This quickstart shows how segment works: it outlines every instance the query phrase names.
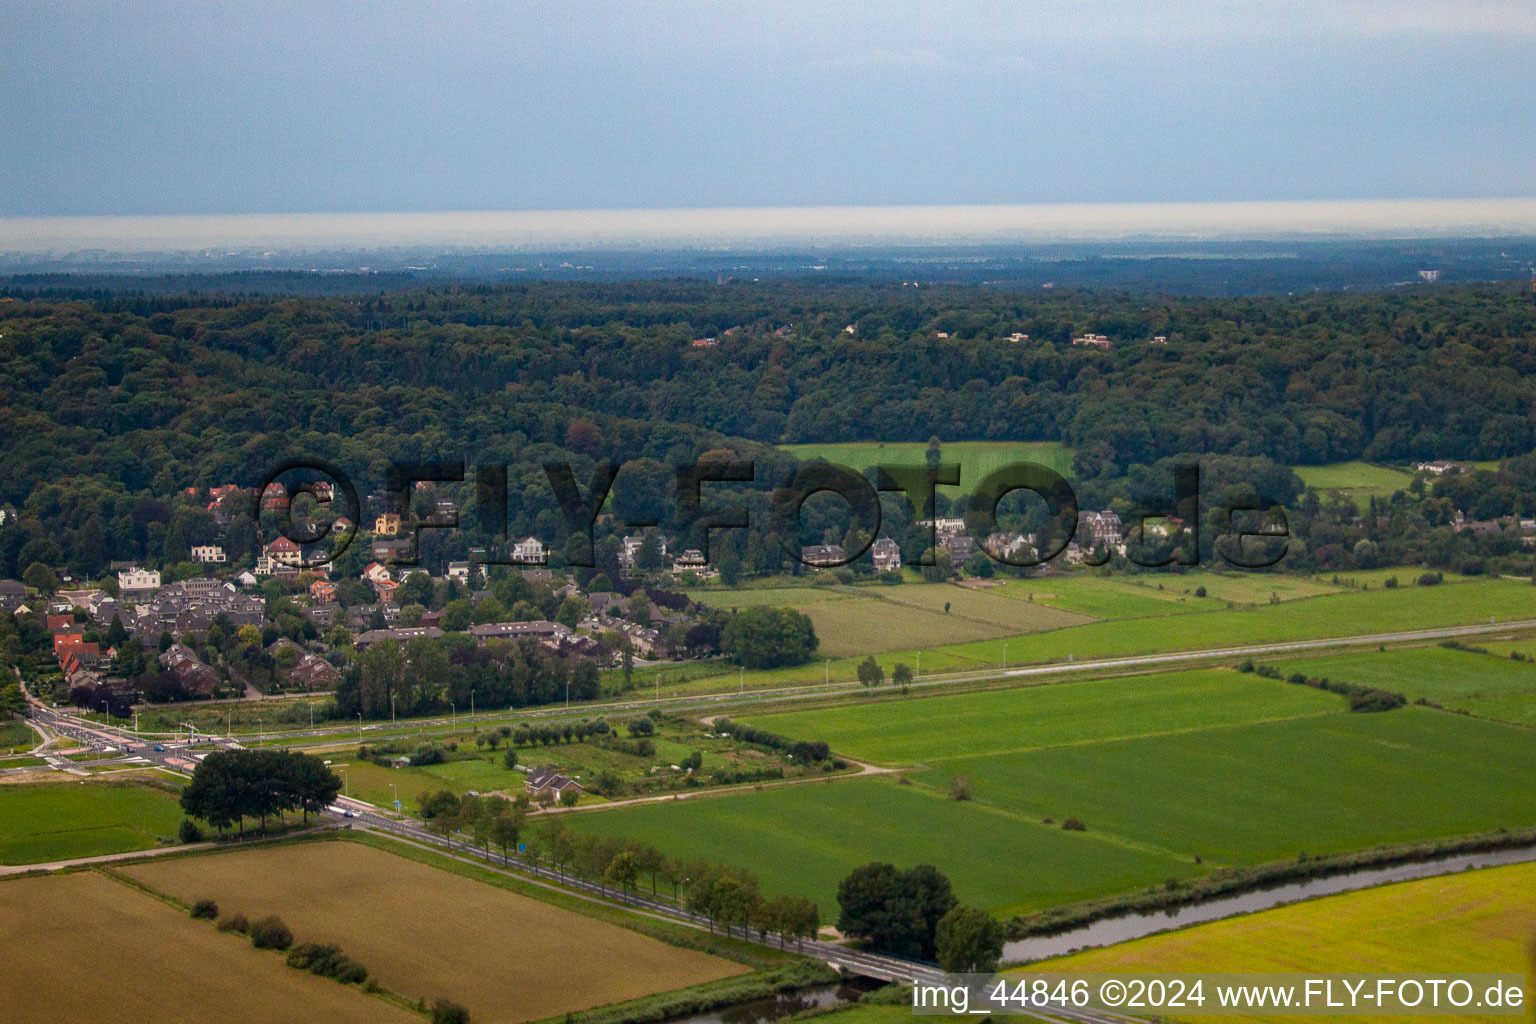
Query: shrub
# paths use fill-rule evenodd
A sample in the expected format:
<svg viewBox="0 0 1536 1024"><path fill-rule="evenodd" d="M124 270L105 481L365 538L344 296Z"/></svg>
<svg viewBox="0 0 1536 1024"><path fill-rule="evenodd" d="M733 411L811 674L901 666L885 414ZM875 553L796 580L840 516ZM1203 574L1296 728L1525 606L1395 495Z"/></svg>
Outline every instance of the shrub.
<svg viewBox="0 0 1536 1024"><path fill-rule="evenodd" d="M1196 588L1193 595L1199 598L1205 598L1207 594L1206 588L1202 585Z"/></svg>
<svg viewBox="0 0 1536 1024"><path fill-rule="evenodd" d="M468 1010L461 1005L446 999L437 999L432 1006L431 1019L432 1024L469 1024L470 1019Z"/></svg>
<svg viewBox="0 0 1536 1024"><path fill-rule="evenodd" d="M345 984L361 984L368 980L368 972L362 965L347 957L342 957L334 976L338 982Z"/></svg>
<svg viewBox="0 0 1536 1024"><path fill-rule="evenodd" d="M181 843L196 843L202 841L203 834L200 828L190 819L184 818L180 824L178 833Z"/></svg>
<svg viewBox="0 0 1536 1024"><path fill-rule="evenodd" d="M1389 576L1384 582L1384 587L1388 589L1394 589L1398 588L1399 584L1398 578L1395 576Z"/></svg>
<svg viewBox="0 0 1536 1024"><path fill-rule="evenodd" d="M217 931L225 932L235 932L246 933L250 932L250 925L243 913L237 912L231 915L219 919L216 924Z"/></svg>
<svg viewBox="0 0 1536 1024"><path fill-rule="evenodd" d="M409 759L412 766L422 766L442 764L446 759L446 753L442 745L430 742L419 745Z"/></svg>
<svg viewBox="0 0 1536 1024"><path fill-rule="evenodd" d="M1074 817L1069 817L1063 821L1061 828L1065 830L1083 832L1087 831L1086 825L1080 820Z"/></svg>
<svg viewBox="0 0 1536 1024"><path fill-rule="evenodd" d="M972 795L970 782L966 777L957 775L952 778L949 790L949 797L956 801L969 801Z"/></svg>
<svg viewBox="0 0 1536 1024"><path fill-rule="evenodd" d="M196 919L214 919L218 917L218 908L215 900L204 898L196 901L193 905L189 915Z"/></svg>
<svg viewBox="0 0 1536 1024"><path fill-rule="evenodd" d="M293 937L290 929L281 919L274 915L268 915L250 926L250 935L255 948L268 948L280 950L286 950L292 945Z"/></svg>
<svg viewBox="0 0 1536 1024"><path fill-rule="evenodd" d="M1441 583L1443 578L1441 574L1437 572L1426 572L1418 577L1416 581L1416 585L1421 586L1433 586Z"/></svg>

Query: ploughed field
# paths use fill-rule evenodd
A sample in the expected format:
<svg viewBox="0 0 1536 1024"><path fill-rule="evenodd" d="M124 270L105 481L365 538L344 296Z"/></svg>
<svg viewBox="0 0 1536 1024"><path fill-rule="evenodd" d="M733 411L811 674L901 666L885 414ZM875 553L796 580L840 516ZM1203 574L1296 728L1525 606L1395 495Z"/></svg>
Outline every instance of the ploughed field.
<svg viewBox="0 0 1536 1024"><path fill-rule="evenodd" d="M0 942L6 950L6 967L0 971L0 1016L10 1024L56 1024L67 1021L109 1021L138 1024L210 1020L240 1024L267 1024L272 1021L323 1021L333 1024L419 1024L421 1017L353 987L287 967L281 955L255 949L244 935L223 932L148 894L90 871L67 874L0 880Z"/></svg>
<svg viewBox="0 0 1536 1024"><path fill-rule="evenodd" d="M960 695L861 697L822 709L745 716L750 724L798 739L826 740L836 752L898 769L880 777L596 811L567 818L577 828L644 839L670 853L740 864L761 874L767 891L808 894L834 916L836 882L853 866L873 860L934 864L953 878L960 899L1002 913L1036 909L1240 865L1530 824L1536 817L1536 734L1517 726L1413 706L1382 713L1351 713L1342 696L1226 668L1028 686ZM1062 829L1069 818L1086 831Z"/></svg>
<svg viewBox="0 0 1536 1024"><path fill-rule="evenodd" d="M354 842L319 842L145 862L122 870L135 881L184 901L213 897L224 912L239 911L252 920L274 912L290 926L297 940L335 944L367 968L382 987L408 998L447 998L464 1005L478 1024L535 1020L744 973L742 965L667 943L487 884Z"/></svg>

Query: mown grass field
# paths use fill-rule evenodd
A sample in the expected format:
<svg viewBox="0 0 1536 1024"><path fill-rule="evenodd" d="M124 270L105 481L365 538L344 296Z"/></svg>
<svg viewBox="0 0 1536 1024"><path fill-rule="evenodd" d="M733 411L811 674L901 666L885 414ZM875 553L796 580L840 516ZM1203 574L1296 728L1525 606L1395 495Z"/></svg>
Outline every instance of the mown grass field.
<svg viewBox="0 0 1536 1024"><path fill-rule="evenodd" d="M1005 635L1021 631L962 617L877 598L827 602L797 608L810 618L820 641L818 653L821 657L852 657L901 649L935 647Z"/></svg>
<svg viewBox="0 0 1536 1024"><path fill-rule="evenodd" d="M1009 646L1010 661L1064 660L1069 653L1077 658L1126 655L1391 632L1528 618L1533 615L1531 585L1526 581L1489 579L1451 585L1346 592L1272 605L1219 610L1197 615L1175 615L1137 620L1132 627L1109 620L1013 638ZM946 652L983 663L997 663L1002 656L1001 643L995 640L948 646Z"/></svg>
<svg viewBox="0 0 1536 1024"><path fill-rule="evenodd" d="M1403 694L1411 700L1423 698L1442 703L1463 697L1536 692L1536 664L1470 651L1435 647L1373 651L1272 663L1285 675L1296 672L1369 686Z"/></svg>
<svg viewBox="0 0 1536 1024"><path fill-rule="evenodd" d="M1069 832L973 803L956 802L922 787L901 785L889 776L775 788L726 796L700 797L569 815L563 819L574 828L600 835L637 837L677 856L700 857L750 868L761 878L765 892L806 895L820 905L824 921L836 920L835 886L852 868L876 859L907 867L922 863L935 864L951 878L960 901L1001 911L1035 909L1189 875L1197 869L1191 862L1096 836Z"/></svg>
<svg viewBox="0 0 1536 1024"><path fill-rule="evenodd" d="M145 784L89 780L83 781L32 783L0 786L0 865L30 864L146 849L160 845L161 839L173 840L182 816L173 790Z"/></svg>
<svg viewBox="0 0 1536 1024"><path fill-rule="evenodd" d="M1089 621L1090 617L1081 613L1056 608L1040 602L1019 601L1000 592L1003 588L974 589L945 583L933 585L918 584L887 587L880 591L881 598L887 602L924 610L951 619L963 619L979 623L1010 634L1068 627Z"/></svg>
<svg viewBox="0 0 1536 1024"><path fill-rule="evenodd" d="M249 919L275 912L287 922L299 941L330 942L365 965L385 988L410 998L450 998L467 1006L476 1024L514 1024L655 993L746 972L739 964L686 949L373 848L353 843L307 843L149 862L123 870L136 881L184 900L213 897L225 911L241 910Z"/></svg>
<svg viewBox="0 0 1536 1024"><path fill-rule="evenodd" d="M1046 466L1068 478L1072 476L1072 451L1058 442L1006 442L964 441L941 444L941 459L947 463L959 463L961 467L959 490L968 491L994 470L1013 463L1029 462ZM823 458L830 462L861 472L874 465L925 465L927 445L922 442L849 442L837 443L784 445L779 447L801 459Z"/></svg>
<svg viewBox="0 0 1536 1024"><path fill-rule="evenodd" d="M0 1015L10 1024L55 1024L66 1021L109 1021L137 1024L216 1020L233 1024L268 1024L273 1020L333 1022L337 1024L418 1024L423 1018L351 987L287 967L279 955L253 949L246 936L217 933L208 921L197 921L156 898L92 872L0 880L0 942L6 950L6 967L0 971Z"/></svg>
<svg viewBox="0 0 1536 1024"><path fill-rule="evenodd" d="M1338 696L1223 668L1175 673L1071 682L948 696L864 699L835 708L744 717L749 723L785 735L825 740L837 753L886 764L911 764L967 756L1004 753L1308 715L1331 714L1343 709Z"/></svg>
<svg viewBox="0 0 1536 1024"><path fill-rule="evenodd" d="M1327 465L1295 467L1295 471L1305 485L1324 493L1338 493L1351 499L1360 507L1367 507L1370 496L1384 500L1400 489L1406 491L1413 478L1412 474L1398 470L1355 461Z"/></svg>
<svg viewBox="0 0 1536 1024"><path fill-rule="evenodd" d="M1458 972L1528 973L1531 936L1536 932L1536 864L1520 864L1401 883L1313 900L1047 961L1030 967L1032 971L1165 973L1188 972L1296 972L1392 974ZM1511 1021L1518 1017L1468 1016L1458 1020ZM1244 1016L1249 1021L1288 1021L1295 1017ZM1379 1020L1383 1017L1331 1017L1337 1021Z"/></svg>
<svg viewBox="0 0 1536 1024"><path fill-rule="evenodd" d="M758 606L793 607L867 596L868 590L839 586L805 586L801 587L784 587L717 589L701 588L685 591L690 599L711 607L726 609L741 609Z"/></svg>
<svg viewBox="0 0 1536 1024"><path fill-rule="evenodd" d="M1536 745L1527 729L1410 707L1380 714L1338 714L942 761L923 774L922 781L934 787L946 786L955 773L971 778L976 799L1024 816L1077 817L1095 830L1183 855L1199 854L1207 861L1246 864L1380 844L1524 825L1536 817L1536 792L1527 783L1536 768Z"/></svg>

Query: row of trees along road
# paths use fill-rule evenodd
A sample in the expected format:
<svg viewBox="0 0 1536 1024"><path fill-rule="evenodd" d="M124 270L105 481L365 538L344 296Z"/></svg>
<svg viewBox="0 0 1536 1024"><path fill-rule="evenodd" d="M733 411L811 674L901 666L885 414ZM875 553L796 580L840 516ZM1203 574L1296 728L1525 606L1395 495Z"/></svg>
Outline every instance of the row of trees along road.
<svg viewBox="0 0 1536 1024"><path fill-rule="evenodd" d="M242 835L245 818L259 818L265 831L267 818L276 814L280 820L286 811L302 811L306 824L309 812L319 813L334 801L342 786L340 778L317 757L284 750L241 750L217 751L208 755L195 769L191 782L183 789L180 801L183 812L221 830L238 824Z"/></svg>

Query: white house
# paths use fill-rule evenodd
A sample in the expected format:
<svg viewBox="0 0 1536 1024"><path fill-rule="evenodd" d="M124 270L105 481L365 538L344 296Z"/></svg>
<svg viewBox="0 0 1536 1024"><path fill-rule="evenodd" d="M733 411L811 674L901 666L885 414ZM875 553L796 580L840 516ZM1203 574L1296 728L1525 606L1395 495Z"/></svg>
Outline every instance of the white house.
<svg viewBox="0 0 1536 1024"><path fill-rule="evenodd" d="M470 575L470 562L466 561L453 561L448 563L446 575L450 579L456 580L461 583L467 583Z"/></svg>
<svg viewBox="0 0 1536 1024"><path fill-rule="evenodd" d="M899 571L902 566L901 551L899 545L889 538L880 538L874 542L871 551L873 564L876 571Z"/></svg>
<svg viewBox="0 0 1536 1024"><path fill-rule="evenodd" d="M191 547L191 558L193 562L206 564L227 562L226 555L222 547L218 545L196 545Z"/></svg>
<svg viewBox="0 0 1536 1024"><path fill-rule="evenodd" d="M118 574L119 594L125 599L151 595L161 587L161 575L158 571L148 570L134 567L122 571Z"/></svg>
<svg viewBox="0 0 1536 1024"><path fill-rule="evenodd" d="M512 556L513 562L531 564L544 564L547 560L547 554L544 546L536 537L528 536L514 545Z"/></svg>

